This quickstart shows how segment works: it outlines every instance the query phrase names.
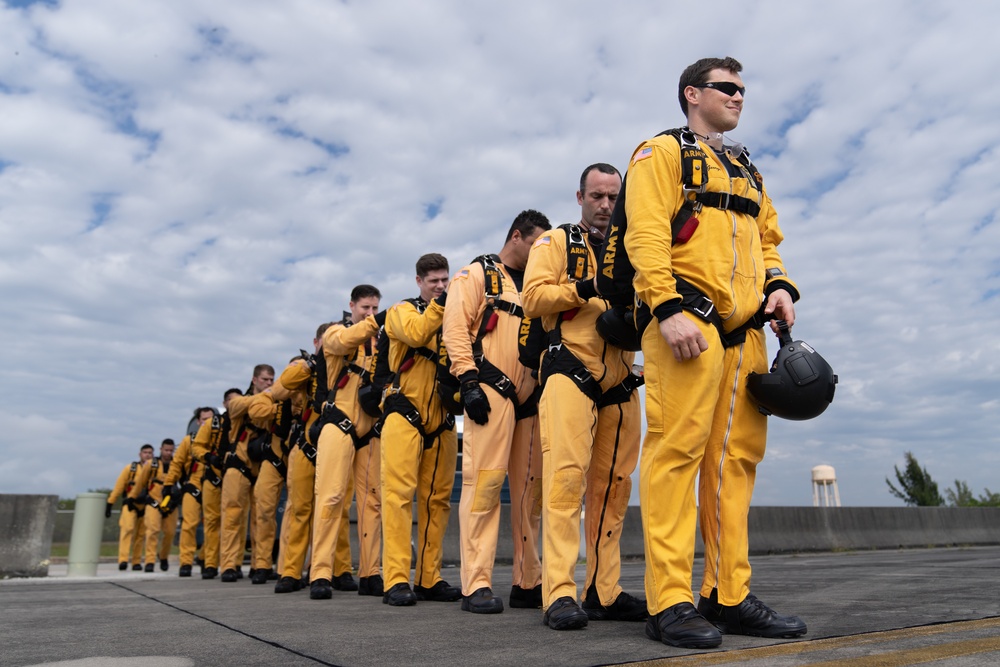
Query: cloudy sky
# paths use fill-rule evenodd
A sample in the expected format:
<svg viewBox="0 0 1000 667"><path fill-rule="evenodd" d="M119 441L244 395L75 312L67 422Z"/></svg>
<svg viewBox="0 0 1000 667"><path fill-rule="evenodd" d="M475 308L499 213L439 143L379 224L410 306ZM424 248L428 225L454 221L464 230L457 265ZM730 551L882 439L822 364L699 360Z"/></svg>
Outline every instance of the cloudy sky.
<svg viewBox="0 0 1000 667"><path fill-rule="evenodd" d="M684 123L676 101L676 80L684 66L705 55L732 55L743 61L747 95L743 120L731 137L748 145L774 199L786 237L781 253L803 296L794 333L822 352L840 376L836 401L813 422L772 422L767 456L759 471L755 505L810 505L810 469L821 462L835 466L845 505L898 505L883 481L911 450L943 489L961 478L977 493L1000 490L1000 223L1000 124L997 120L1000 6L934 2L715 2L688 13L666 2L338 2L319 0L140 3L121 0L5 1L0 7L0 357L9 393L0 406L0 492L73 494L109 485L142 443L180 437L194 406L219 403L226 387L247 385L256 362L280 367L301 347L309 347L316 324L340 315L353 285L366 281L381 287L386 304L415 294L413 263L422 252L441 251L456 268L481 252L498 250L516 212L536 207L557 223L577 221L576 184L583 166L601 160L624 168L635 145L658 131Z"/></svg>

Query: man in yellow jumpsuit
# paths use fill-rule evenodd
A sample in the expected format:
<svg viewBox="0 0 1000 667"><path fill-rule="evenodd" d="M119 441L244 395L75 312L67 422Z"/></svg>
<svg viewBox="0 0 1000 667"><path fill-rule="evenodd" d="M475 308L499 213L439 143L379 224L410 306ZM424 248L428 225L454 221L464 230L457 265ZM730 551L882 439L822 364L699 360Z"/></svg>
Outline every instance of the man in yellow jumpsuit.
<svg viewBox="0 0 1000 667"><path fill-rule="evenodd" d="M288 471L287 482L288 495L280 534L279 578L275 585L275 594L295 592L302 588L303 570L311 543L315 485L316 443L311 440L310 427L319 419L320 409L315 409L315 398L318 386L317 375L323 335L332 323L324 323L318 327L313 342L315 355L293 361L282 373L271 390L275 401L291 400L293 424L289 439ZM335 579L340 590L352 590L358 586L351 576L351 559L349 535L349 506L345 506L345 518L337 535L333 558L334 571L341 573Z"/></svg>
<svg viewBox="0 0 1000 667"><path fill-rule="evenodd" d="M310 599L329 599L339 580L334 565L334 543L349 516L352 480L355 491L358 521L360 594L382 596L384 592L380 570L381 530L381 514L379 440L374 430L375 417L362 411L358 398L359 389L370 381L377 334L385 316L376 317L381 297L379 290L372 285L358 285L352 291L349 303L350 312L343 322L335 323L324 332L322 346L325 361L327 393L321 405L322 423L317 448L315 494L316 511L314 516L310 592Z"/></svg>
<svg viewBox="0 0 1000 667"><path fill-rule="evenodd" d="M687 133L659 136L640 145L633 155L626 180L625 207L627 226L624 243L636 271L634 282L637 297L656 317L643 333L648 430L642 454L640 490L645 541L647 599L650 616L646 630L649 638L680 647L712 647L721 644L721 632L788 638L806 633L806 625L797 617L779 615L750 593L747 518L757 465L764 455L767 422L747 392L747 374L768 372L762 321L769 314L793 324L797 290L787 278L777 247L783 237L762 181L741 146L724 146L722 134L736 127L743 107L742 65L732 58L699 60L684 71L679 82L679 101L688 120ZM699 515L706 554L698 608L693 607L692 574L696 519ZM703 152L707 186L684 190L684 160ZM684 201L697 202L697 209L680 214ZM683 225L675 236L671 230L675 218ZM694 481L700 475L696 509Z"/></svg>
<svg viewBox="0 0 1000 667"><path fill-rule="evenodd" d="M193 439L194 457L204 462L202 482L202 507L204 531L203 548L203 565L201 575L202 579L212 579L218 576L220 558L222 485L224 468L224 461L227 445L227 431L228 415L215 416L209 421L202 424ZM223 406L227 408L231 397L242 395L241 389L231 388L224 392Z"/></svg>
<svg viewBox="0 0 1000 667"><path fill-rule="evenodd" d="M197 527L201 523L202 511L202 488L204 463L196 456L193 443L194 437L190 434L185 436L176 451L170 468L163 482L164 500L161 505L180 506L182 515L179 545L180 577L190 577L197 548ZM207 406L195 410L195 417L198 427L214 418L214 411Z"/></svg>
<svg viewBox="0 0 1000 667"><path fill-rule="evenodd" d="M128 496L134 487L139 471L144 464L153 458L154 452L152 445L143 444L139 452L139 460L126 465L121 471L107 500L105 516L110 519L112 507L118 499L122 499L119 523L119 570L126 571L131 554L134 569L141 569L141 562L144 551L144 507L139 506Z"/></svg>
<svg viewBox="0 0 1000 667"><path fill-rule="evenodd" d="M230 395L226 410L230 417L229 451L224 464L225 470L222 487L221 508L222 515L221 538L221 556L222 582L229 583L237 581L244 548L252 498L252 487L259 473L260 463L251 461L248 452L248 441L266 431L270 423L254 423L247 413L254 395L264 391L274 382L274 370L271 365L260 364L255 367L248 393L244 396Z"/></svg>
<svg viewBox="0 0 1000 667"><path fill-rule="evenodd" d="M637 377L631 372L635 355L605 342L596 331L596 321L610 306L596 294L596 249L602 241L620 185L618 171L601 162L584 170L577 197L582 216L580 223L543 234L534 243L528 258L522 299L526 317L541 317L548 343L542 362L540 377L543 388L539 402L543 479L543 622L557 630L583 628L591 620L645 620L645 603L622 590L620 583L620 537L631 488L631 475L638 459L641 427ZM581 498L585 503L586 577L582 610L578 603L574 570L579 553Z"/></svg>
<svg viewBox="0 0 1000 667"><path fill-rule="evenodd" d="M253 489L254 515L254 545L250 578L252 584L264 584L274 575L274 553L277 524L277 509L281 494L286 485L288 458L288 438L293 417L290 396L279 388L279 397L272 396L273 384L267 391L255 394L248 407L248 415L252 422L268 432L260 435L267 440L256 450L261 456L259 474Z"/></svg>
<svg viewBox="0 0 1000 667"><path fill-rule="evenodd" d="M523 317L520 292L529 251L538 235L552 228L547 218L536 210L523 211L514 219L499 255L487 255L460 269L452 279L441 331L453 373L461 383L461 396L465 410L462 464L462 494L459 508L463 610L475 613L502 613L503 601L492 592L492 577L500 520L500 492L506 476L510 478L512 534L514 553L511 605L541 607L541 564L537 549L541 507L541 449L535 433L537 406L535 399L536 380L519 360L518 339Z"/></svg>
<svg viewBox="0 0 1000 667"><path fill-rule="evenodd" d="M134 503L144 503L146 508L144 520L145 524L146 544L145 572L153 572L155 563L158 559L161 570L166 571L169 566L168 559L177 526L177 512L175 507L165 514L160 513L159 504L163 499L163 484L172 462L175 445L173 439L167 438L161 444L159 457L155 457L143 464L130 495Z"/></svg>
<svg viewBox="0 0 1000 667"><path fill-rule="evenodd" d="M384 603L393 606L413 606L418 600L455 601L461 597L461 590L451 586L441 578L442 545L450 513L450 500L457 458L457 437L452 416L446 411L437 392L441 326L449 277L448 262L443 256L433 253L422 256L416 264L416 280L421 297L396 304L387 312L385 330L388 340L388 361L393 377L383 400L384 423L381 439L381 455ZM410 589L412 506L415 493L417 498L418 531L414 589Z"/></svg>

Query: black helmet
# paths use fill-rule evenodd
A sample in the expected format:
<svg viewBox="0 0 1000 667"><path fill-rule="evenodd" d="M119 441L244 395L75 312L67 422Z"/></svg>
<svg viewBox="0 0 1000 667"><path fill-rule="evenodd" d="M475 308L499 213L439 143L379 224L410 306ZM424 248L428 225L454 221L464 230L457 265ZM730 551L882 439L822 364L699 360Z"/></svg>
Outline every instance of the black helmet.
<svg viewBox="0 0 1000 667"><path fill-rule="evenodd" d="M608 343L626 351L640 351L642 332L637 329L633 308L617 305L607 310L597 318L596 327L598 333Z"/></svg>
<svg viewBox="0 0 1000 667"><path fill-rule="evenodd" d="M751 373L748 378L748 391L758 403L758 409L761 413L791 420L807 420L819 416L832 401L838 378L824 358L805 342L792 340L789 327L784 321L778 320L779 337L781 345L768 374Z"/></svg>

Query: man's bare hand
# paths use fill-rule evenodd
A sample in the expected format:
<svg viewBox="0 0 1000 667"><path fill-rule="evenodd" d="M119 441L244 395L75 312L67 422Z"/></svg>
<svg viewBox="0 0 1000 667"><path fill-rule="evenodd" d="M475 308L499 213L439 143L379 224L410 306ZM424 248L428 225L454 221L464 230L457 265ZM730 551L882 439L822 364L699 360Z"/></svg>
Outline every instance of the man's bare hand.
<svg viewBox="0 0 1000 667"><path fill-rule="evenodd" d="M794 323L795 318L794 305L790 294L785 289L777 289L769 295L765 309L765 314L775 314L775 319L770 322L771 329L776 335L778 332L778 328L775 320L784 320L790 328Z"/></svg>
<svg viewBox="0 0 1000 667"><path fill-rule="evenodd" d="M708 349L708 344L700 329L683 312L675 314L660 322L659 327L661 335L671 348L676 360L681 361L697 358L700 354Z"/></svg>

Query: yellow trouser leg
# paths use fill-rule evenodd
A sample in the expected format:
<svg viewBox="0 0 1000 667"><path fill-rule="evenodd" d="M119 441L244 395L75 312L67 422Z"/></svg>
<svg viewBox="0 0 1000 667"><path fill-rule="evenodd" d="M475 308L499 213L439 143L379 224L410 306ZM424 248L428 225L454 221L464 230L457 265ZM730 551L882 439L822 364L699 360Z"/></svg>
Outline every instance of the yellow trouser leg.
<svg viewBox="0 0 1000 667"><path fill-rule="evenodd" d="M189 493L184 493L182 503L182 512L181 531L179 543L179 561L181 565L193 565L197 547L197 528L201 520L201 503Z"/></svg>
<svg viewBox="0 0 1000 667"><path fill-rule="evenodd" d="M348 486L346 494L347 499L342 505L342 516L340 526L337 533L337 538L333 564L334 575L339 576L345 573L353 573L350 537L350 508L354 485L353 478L348 474Z"/></svg>
<svg viewBox="0 0 1000 667"><path fill-rule="evenodd" d="M162 539L159 551L159 556L162 561L168 559L172 548L178 525L178 513L176 508L163 518L161 523Z"/></svg>
<svg viewBox="0 0 1000 667"><path fill-rule="evenodd" d="M513 550L512 584L525 589L531 589L540 584L542 577L538 543L542 508L542 461L539 422L536 416L519 420L516 425L513 438L508 469L508 474L511 497L511 515Z"/></svg>
<svg viewBox="0 0 1000 667"><path fill-rule="evenodd" d="M497 547L500 519L500 492L507 473L516 422L513 403L485 383L482 387L491 407L488 422L484 425L477 424L470 419L465 420L463 439L462 488L459 509L462 593L467 596L483 587L492 587L492 575Z"/></svg>
<svg viewBox="0 0 1000 667"><path fill-rule="evenodd" d="M333 424L328 424L323 427L318 440L315 482L315 514L313 522L313 552L310 570L310 581L316 581L321 579L330 580L344 571L335 571L335 550L344 520L344 505L349 505L350 497L348 493L355 448L352 439Z"/></svg>
<svg viewBox="0 0 1000 667"><path fill-rule="evenodd" d="M611 605L622 591L619 581L621 567L620 538L631 491L631 476L637 464L640 449L641 419L638 393L634 392L628 402L601 408L598 413L598 426L586 483L585 506L586 563L587 567L585 590L594 585L602 606Z"/></svg>
<svg viewBox="0 0 1000 667"><path fill-rule="evenodd" d="M724 351L714 327L692 317L709 343L708 349L695 359L678 362L655 326L648 326L642 339L645 367L646 411L648 428L640 462L640 500L644 531L646 568L645 581L648 612L653 615L679 602L693 602L691 579L695 545L696 511L694 487L709 436L719 392Z"/></svg>
<svg viewBox="0 0 1000 667"><path fill-rule="evenodd" d="M575 565L579 557L580 535L580 514L597 426L597 409L594 403L578 389L573 380L563 375L553 375L547 379L539 403L539 414L542 450L543 494L542 540L543 544L543 607L547 609L555 600L567 596L577 600L578 592L574 576Z"/></svg>
<svg viewBox="0 0 1000 667"><path fill-rule="evenodd" d="M203 559L205 568L218 568L220 561L221 509L221 488L205 480L202 487L202 507L204 528Z"/></svg>
<svg viewBox="0 0 1000 667"><path fill-rule="evenodd" d="M151 507L147 507L145 514L145 563L148 564L157 562L160 549L161 533L165 524L164 518L156 508Z"/></svg>
<svg viewBox="0 0 1000 667"><path fill-rule="evenodd" d="M750 331L744 344L726 350L719 402L714 415L712 428L700 469L699 486L699 512L705 549L705 570L700 592L707 597L716 586L720 603L726 605L738 605L749 592L751 572L748 556L748 513L754 486L756 469L764 454L768 419L758 411L754 402L748 395L745 378L749 372L767 373L767 362L763 331Z"/></svg>
<svg viewBox="0 0 1000 667"><path fill-rule="evenodd" d="M134 540L137 518L136 514L126 506L122 505L119 521L119 539L118 562L129 562Z"/></svg>
<svg viewBox="0 0 1000 667"><path fill-rule="evenodd" d="M284 485L284 479L281 474L273 464L266 462L261 465L259 476L254 487L254 496L256 505L254 531L253 568L265 570L273 568L273 550L277 526L276 521L276 512L282 489Z"/></svg>
<svg viewBox="0 0 1000 667"><path fill-rule="evenodd" d="M387 416L383 427L381 440L382 452L381 458L383 559L384 582L386 590L397 584L410 582L412 521L412 504L416 490L423 443L421 436L400 414L392 413Z"/></svg>
<svg viewBox="0 0 1000 667"><path fill-rule="evenodd" d="M380 456L381 447L379 439L375 438L355 453L354 462L354 482L357 518L357 528L359 544L358 576L363 577L379 576L381 568L381 550L382 542L381 509Z"/></svg>
<svg viewBox="0 0 1000 667"><path fill-rule="evenodd" d="M138 564L144 562L145 550L145 516L138 516L136 520L132 541L132 564Z"/></svg>
<svg viewBox="0 0 1000 667"><path fill-rule="evenodd" d="M233 569L242 564L251 496L251 485L249 480L236 469L232 468L226 471L223 482L221 498L221 513L222 517L220 546L221 554L220 570L224 571Z"/></svg>
<svg viewBox="0 0 1000 667"><path fill-rule="evenodd" d="M443 541L449 520L451 504L450 499L453 487L457 460L457 432L453 429L440 434L431 448L422 451L419 461L417 493L418 534L414 581L415 585L429 588L442 579L440 574L443 557Z"/></svg>
<svg viewBox="0 0 1000 667"><path fill-rule="evenodd" d="M280 575L299 579L303 573L304 565L311 538L315 476L315 466L296 446L289 455L288 484L288 500L282 523L282 549L283 555L280 567Z"/></svg>

